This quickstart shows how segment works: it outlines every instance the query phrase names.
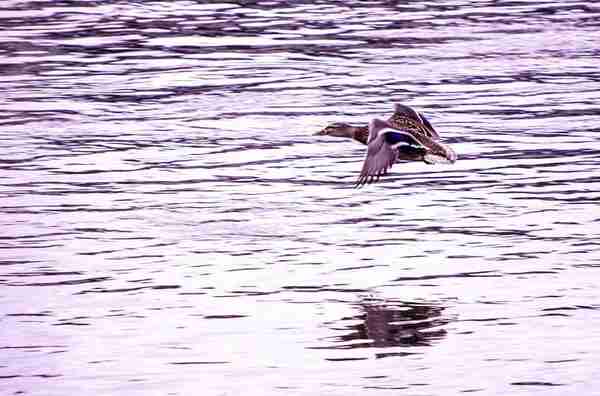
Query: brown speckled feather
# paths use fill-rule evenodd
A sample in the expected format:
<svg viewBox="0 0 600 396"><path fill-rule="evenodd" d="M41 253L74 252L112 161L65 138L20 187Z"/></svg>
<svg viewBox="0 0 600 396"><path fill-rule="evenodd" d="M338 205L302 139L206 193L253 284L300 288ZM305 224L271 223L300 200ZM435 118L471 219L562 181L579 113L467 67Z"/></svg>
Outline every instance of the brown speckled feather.
<svg viewBox="0 0 600 396"><path fill-rule="evenodd" d="M386 121L394 128L407 131L417 134L420 134L437 141L440 137L433 127L421 112L419 113L407 106L400 104L396 104L394 114ZM365 145L367 144L369 133L368 125L366 126L356 127L354 134L354 139Z"/></svg>
<svg viewBox="0 0 600 396"><path fill-rule="evenodd" d="M361 127L357 127L354 133L354 139L366 145L368 140L369 135L369 131L368 124L367 126Z"/></svg>
<svg viewBox="0 0 600 396"><path fill-rule="evenodd" d="M439 140L439 135L422 113L418 113L413 109L407 106L400 104L396 104L394 114L387 120L394 128L406 130L416 133L422 134L432 139Z"/></svg>

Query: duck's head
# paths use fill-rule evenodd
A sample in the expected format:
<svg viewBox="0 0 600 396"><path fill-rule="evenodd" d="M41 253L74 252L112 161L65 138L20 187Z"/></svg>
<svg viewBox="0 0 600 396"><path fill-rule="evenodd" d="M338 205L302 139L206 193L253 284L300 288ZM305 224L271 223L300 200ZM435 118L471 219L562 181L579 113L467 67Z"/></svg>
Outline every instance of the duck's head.
<svg viewBox="0 0 600 396"><path fill-rule="evenodd" d="M321 136L329 136L340 137L353 138L356 127L354 127L349 124L345 123L338 122L331 124L315 134Z"/></svg>

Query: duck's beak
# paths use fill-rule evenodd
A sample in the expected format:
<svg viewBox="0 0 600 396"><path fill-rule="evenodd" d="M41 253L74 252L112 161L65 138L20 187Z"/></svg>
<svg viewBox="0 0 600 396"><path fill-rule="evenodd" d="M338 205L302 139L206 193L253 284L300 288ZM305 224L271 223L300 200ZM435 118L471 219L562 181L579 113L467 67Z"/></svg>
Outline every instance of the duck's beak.
<svg viewBox="0 0 600 396"><path fill-rule="evenodd" d="M326 130L324 129L322 130L317 132L313 134L313 136L317 136L326 135Z"/></svg>

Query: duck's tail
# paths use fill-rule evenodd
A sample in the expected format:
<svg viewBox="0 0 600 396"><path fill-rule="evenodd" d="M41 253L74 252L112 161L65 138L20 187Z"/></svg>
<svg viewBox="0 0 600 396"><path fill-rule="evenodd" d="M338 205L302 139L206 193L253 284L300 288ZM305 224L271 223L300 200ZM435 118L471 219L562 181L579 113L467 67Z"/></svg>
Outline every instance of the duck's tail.
<svg viewBox="0 0 600 396"><path fill-rule="evenodd" d="M441 164L439 163L451 164L455 162L458 158L457 154L450 147L445 145L438 142L434 147L427 147L427 152L423 158L424 162L431 164Z"/></svg>

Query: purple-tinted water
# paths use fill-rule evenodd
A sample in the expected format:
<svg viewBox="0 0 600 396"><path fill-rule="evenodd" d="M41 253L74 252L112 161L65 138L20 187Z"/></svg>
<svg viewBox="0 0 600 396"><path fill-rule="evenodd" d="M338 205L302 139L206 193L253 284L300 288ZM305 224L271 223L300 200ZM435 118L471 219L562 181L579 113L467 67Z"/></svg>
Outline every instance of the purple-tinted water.
<svg viewBox="0 0 600 396"><path fill-rule="evenodd" d="M600 395L600 176L600 74L598 70L600 7L593 2L559 1L343 1L240 1L236 4L188 1L6 1L0 7L0 393L61 396L82 393L96 395L447 395L471 392L488 395L543 394ZM373 117L388 117L395 101L420 108L461 158L455 165L398 164L379 184L354 190L365 147L347 140L311 135L333 121L365 123Z"/></svg>

